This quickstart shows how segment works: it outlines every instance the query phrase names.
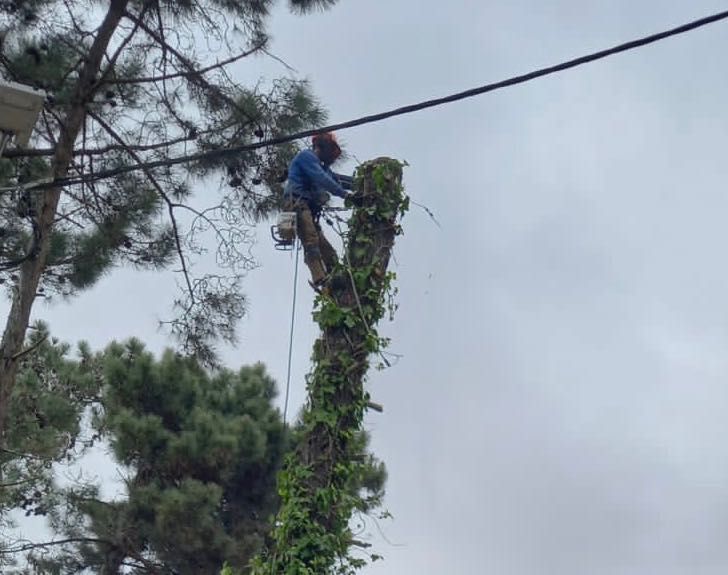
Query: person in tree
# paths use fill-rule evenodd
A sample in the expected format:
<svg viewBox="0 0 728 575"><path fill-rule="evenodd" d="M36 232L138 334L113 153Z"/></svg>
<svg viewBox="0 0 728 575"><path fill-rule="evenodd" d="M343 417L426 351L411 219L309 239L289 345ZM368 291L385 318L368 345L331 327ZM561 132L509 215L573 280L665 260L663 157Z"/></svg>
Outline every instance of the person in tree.
<svg viewBox="0 0 728 575"><path fill-rule="evenodd" d="M289 166L284 192L284 211L296 212L297 233L303 245L304 251L304 261L310 269L312 286L316 289L322 287L338 259L336 251L323 234L319 221L321 211L332 195L346 199L355 196L351 192L353 181L352 177L334 173L330 167L341 155L341 149L334 134L329 131L315 135L312 139L312 148L303 150L294 157Z"/></svg>

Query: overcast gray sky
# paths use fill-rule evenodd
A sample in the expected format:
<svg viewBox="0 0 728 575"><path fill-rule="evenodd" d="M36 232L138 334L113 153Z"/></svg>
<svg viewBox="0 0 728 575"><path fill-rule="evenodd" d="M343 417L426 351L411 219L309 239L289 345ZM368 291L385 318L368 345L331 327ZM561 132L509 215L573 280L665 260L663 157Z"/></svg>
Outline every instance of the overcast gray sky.
<svg viewBox="0 0 728 575"><path fill-rule="evenodd" d="M371 522L367 531L386 560L365 570L369 574L649 575L712 575L728 571L728 210L726 146L728 135L728 24L723 23L598 63L457 104L340 133L348 148L360 161L386 154L410 162L404 178L410 195L436 213L441 229L414 206L396 249L400 310L386 330L402 360L391 370L370 375L370 390L386 412L367 417L375 451L389 467L387 506L395 520L381 522L386 541ZM703 0L509 1L342 0L331 12L300 19L277 10L271 21L274 51L307 78L337 121L484 84L683 23L726 8L725 2ZM156 328L174 294L172 277L119 271L81 298L36 307L35 317L48 319L54 334L66 340L88 339L95 348L135 334L157 351L170 344ZM284 381L293 265L290 256L273 251L261 227L256 253L262 264L245 282L251 309L240 327L241 346L223 351L230 367L262 359L280 382ZM298 409L304 397L303 380L315 331L310 319L311 293L301 277L294 359L293 403ZM240 78L287 73L281 65L268 61L236 71Z"/></svg>

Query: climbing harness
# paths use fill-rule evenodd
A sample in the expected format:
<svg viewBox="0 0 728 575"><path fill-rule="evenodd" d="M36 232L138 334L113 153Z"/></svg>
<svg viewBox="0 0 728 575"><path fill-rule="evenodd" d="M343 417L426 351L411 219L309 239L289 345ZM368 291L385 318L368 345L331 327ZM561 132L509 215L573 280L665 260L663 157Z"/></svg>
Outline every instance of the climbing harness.
<svg viewBox="0 0 728 575"><path fill-rule="evenodd" d="M270 229L271 236L276 250L283 251L293 251L297 234L297 213L294 211L285 211L279 213L276 224L272 225ZM311 210L314 223L318 228L320 225L320 220L322 216L329 225L333 225L331 217L337 212L349 210L346 208L340 208L325 206L308 206Z"/></svg>

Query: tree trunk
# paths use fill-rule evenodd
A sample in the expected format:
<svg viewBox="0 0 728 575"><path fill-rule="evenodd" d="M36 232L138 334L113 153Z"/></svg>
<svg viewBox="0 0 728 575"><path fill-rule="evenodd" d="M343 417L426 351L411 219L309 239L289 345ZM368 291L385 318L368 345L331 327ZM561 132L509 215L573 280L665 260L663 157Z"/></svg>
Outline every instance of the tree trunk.
<svg viewBox="0 0 728 575"><path fill-rule="evenodd" d="M23 346L32 308L40 281L45 269L49 250L51 233L61 193L60 187L41 191L37 203L37 211L34 216L36 233L33 242L31 257L21 264L18 283L13 294L11 306L0 346L0 448L4 445L5 427L7 423L8 409L18 368L18 358ZM55 179L67 176L73 156L74 145L81 129L87 112L86 108L97 88L96 80L101 68L103 57L128 5L129 0L111 0L108 10L99 28L84 64L80 72L71 107L65 117L52 162L52 174Z"/></svg>
<svg viewBox="0 0 728 575"><path fill-rule="evenodd" d="M391 276L387 269L395 237L402 230L396 222L408 205L401 186L401 164L391 159L381 158L365 164L358 171L357 188L363 199L362 205L355 209L349 222L348 239L342 264L335 269L330 285L330 293L319 296L314 316L323 331L314 346L313 359L314 367L308 383L308 403L303 416L304 429L296 450L287 460L279 479L279 489L282 500L269 555L259 561L253 573L261 574L338 573L338 566L359 567L359 561L350 557L349 550L353 542L348 523L361 500L356 488L362 462L352 460L352 443L361 429L363 416L369 402L364 383L371 354L380 352L383 342L375 332L376 324L387 311Z"/></svg>
<svg viewBox="0 0 728 575"><path fill-rule="evenodd" d="M116 548L108 552L104 559L104 562L100 570L99 575L120 575L123 564L126 558L126 554Z"/></svg>

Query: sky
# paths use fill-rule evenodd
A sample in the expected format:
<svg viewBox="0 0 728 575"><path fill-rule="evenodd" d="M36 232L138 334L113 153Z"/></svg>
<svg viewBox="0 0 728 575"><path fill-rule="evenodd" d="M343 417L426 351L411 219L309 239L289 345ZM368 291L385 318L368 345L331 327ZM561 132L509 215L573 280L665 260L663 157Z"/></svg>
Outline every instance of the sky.
<svg viewBox="0 0 728 575"><path fill-rule="evenodd" d="M394 321L382 328L401 358L390 370L370 373L369 390L386 411L366 417L374 451L389 467L386 504L394 519L367 523L364 535L386 559L363 570L366 574L623 575L714 575L728 570L728 269L725 255L728 244L725 144L728 131L728 80L724 58L728 45L728 23L719 24L583 67L459 103L340 132L348 151L361 161L384 155L408 161L404 181L410 196L436 214L438 226L416 205L406 217L395 251L399 308ZM272 51L313 84L333 123L489 83L652 33L725 9L725 2L703 0L491 1L342 0L328 12L305 17L290 16L282 6L271 15ZM48 320L53 334L66 341L88 340L94 348L134 335L157 351L173 344L156 326L174 296L173 276L119 270L81 297L35 307L34 317ZM262 360L282 386L285 380L294 262L290 254L274 252L262 225L254 252L262 265L245 279L249 310L239 327L240 345L221 350L229 367ZM300 275L290 397L294 412L302 405L311 346L317 333L310 317L313 294ZM290 74L281 64L268 59L234 69L237 79ZM354 170L354 158L338 169Z"/></svg>

